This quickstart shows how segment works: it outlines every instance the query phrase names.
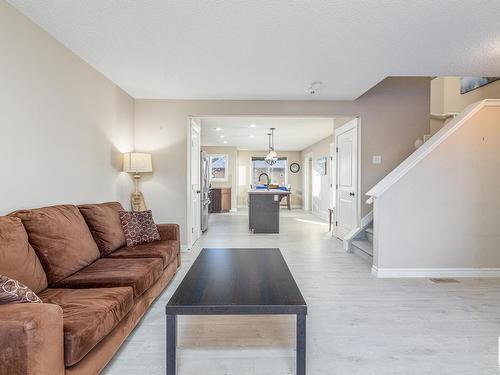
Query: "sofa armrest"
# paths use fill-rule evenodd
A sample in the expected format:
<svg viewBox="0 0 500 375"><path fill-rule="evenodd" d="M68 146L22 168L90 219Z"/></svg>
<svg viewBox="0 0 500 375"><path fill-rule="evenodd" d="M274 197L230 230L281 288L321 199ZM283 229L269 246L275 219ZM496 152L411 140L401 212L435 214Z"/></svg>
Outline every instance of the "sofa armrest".
<svg viewBox="0 0 500 375"><path fill-rule="evenodd" d="M63 326L63 315L62 310L58 305L41 303L23 303L17 304L0 305L0 374L19 375L61 375L65 373L64 361Z"/></svg>
<svg viewBox="0 0 500 375"><path fill-rule="evenodd" d="M175 240L179 242L180 245L180 232L179 225L177 224L157 224L157 226L160 236L161 240Z"/></svg>

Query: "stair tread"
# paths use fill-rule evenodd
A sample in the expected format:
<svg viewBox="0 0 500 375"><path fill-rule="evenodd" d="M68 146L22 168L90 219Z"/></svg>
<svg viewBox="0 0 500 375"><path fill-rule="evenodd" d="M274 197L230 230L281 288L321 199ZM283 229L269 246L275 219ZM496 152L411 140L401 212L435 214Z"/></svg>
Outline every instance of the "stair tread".
<svg viewBox="0 0 500 375"><path fill-rule="evenodd" d="M371 234L373 234L373 227L369 227L365 229L365 231Z"/></svg>
<svg viewBox="0 0 500 375"><path fill-rule="evenodd" d="M372 256L373 256L373 245L370 241L366 240L354 240L352 243L352 245L365 252Z"/></svg>

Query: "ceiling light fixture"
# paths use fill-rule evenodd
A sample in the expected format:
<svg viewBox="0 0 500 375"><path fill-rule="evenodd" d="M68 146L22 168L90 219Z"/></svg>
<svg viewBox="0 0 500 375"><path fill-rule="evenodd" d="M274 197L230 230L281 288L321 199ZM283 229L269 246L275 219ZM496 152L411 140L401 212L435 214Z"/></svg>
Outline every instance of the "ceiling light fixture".
<svg viewBox="0 0 500 375"><path fill-rule="evenodd" d="M249 126L250 128L254 128L257 126L254 124L250 124Z"/></svg>
<svg viewBox="0 0 500 375"><path fill-rule="evenodd" d="M222 139L222 138L226 138L225 137L222 133L219 137Z"/></svg>
<svg viewBox="0 0 500 375"><path fill-rule="evenodd" d="M322 85L322 82L320 81L315 81L311 83L308 89L308 93L311 95L313 95L317 94L320 89Z"/></svg>
<svg viewBox="0 0 500 375"><path fill-rule="evenodd" d="M229 142L226 140L224 140L223 143L226 144Z"/></svg>
<svg viewBox="0 0 500 375"><path fill-rule="evenodd" d="M254 135L250 135L249 138L254 138L255 136Z"/></svg>
<svg viewBox="0 0 500 375"><path fill-rule="evenodd" d="M217 131L221 131L223 129L219 127L218 127L214 129Z"/></svg>
<svg viewBox="0 0 500 375"><path fill-rule="evenodd" d="M274 149L274 132L275 128L270 128L270 132L268 132L269 144L269 152L265 158L265 162L271 166L275 164L278 160L278 156Z"/></svg>

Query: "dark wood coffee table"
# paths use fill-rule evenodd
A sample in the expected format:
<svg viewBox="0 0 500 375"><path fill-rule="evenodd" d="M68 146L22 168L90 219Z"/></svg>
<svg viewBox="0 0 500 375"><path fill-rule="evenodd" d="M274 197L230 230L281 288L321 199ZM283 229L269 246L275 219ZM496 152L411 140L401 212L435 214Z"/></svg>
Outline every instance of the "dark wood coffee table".
<svg viewBox="0 0 500 375"><path fill-rule="evenodd" d="M306 322L307 306L289 269L279 249L275 248L204 248L166 306L166 369L167 375L176 375L177 315L216 315L289 314L296 315L297 375L306 375Z"/></svg>

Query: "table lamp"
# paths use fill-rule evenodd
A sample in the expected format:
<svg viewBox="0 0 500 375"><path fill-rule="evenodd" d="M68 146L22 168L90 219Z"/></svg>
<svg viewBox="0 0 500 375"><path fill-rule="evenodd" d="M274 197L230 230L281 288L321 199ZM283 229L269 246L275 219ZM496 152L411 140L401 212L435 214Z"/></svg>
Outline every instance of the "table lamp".
<svg viewBox="0 0 500 375"><path fill-rule="evenodd" d="M131 196L131 205L133 211L143 211L147 210L145 202L143 195L139 190L139 181L141 177L139 173L147 173L152 172L152 165L151 154L145 153L130 152L124 154L123 165L123 172L134 173L134 179L135 189Z"/></svg>

